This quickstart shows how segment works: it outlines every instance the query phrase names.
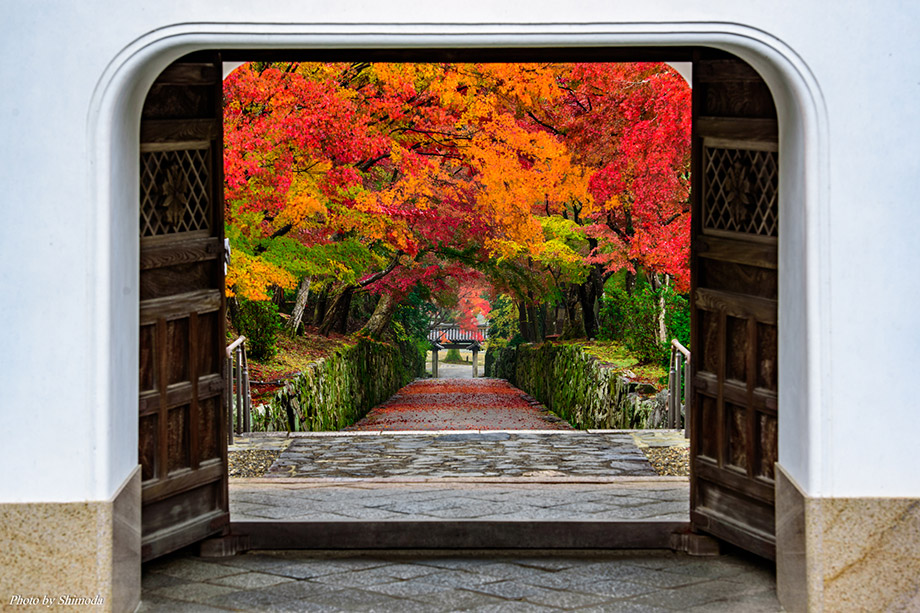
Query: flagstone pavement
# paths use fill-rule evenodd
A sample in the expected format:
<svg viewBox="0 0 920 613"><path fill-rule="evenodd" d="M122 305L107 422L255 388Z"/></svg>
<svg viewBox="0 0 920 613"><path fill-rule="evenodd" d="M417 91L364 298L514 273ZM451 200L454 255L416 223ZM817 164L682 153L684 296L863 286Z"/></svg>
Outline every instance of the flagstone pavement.
<svg viewBox="0 0 920 613"><path fill-rule="evenodd" d="M687 521L689 513L689 486L686 477L658 477L637 444L680 444L680 433L570 431L418 432L307 433L287 436L251 435L237 441L235 449L275 450L280 454L263 478L230 480L231 517L236 521L271 520L287 521L433 519L518 520L650 520Z"/></svg>
<svg viewBox="0 0 920 613"><path fill-rule="evenodd" d="M397 421L385 413L362 424L363 432L272 434L238 436L230 451L248 453L262 462L255 478L230 478L231 522L324 522L468 520L475 522L585 520L622 526L626 521L687 521L690 489L686 477L658 477L641 448L687 446L680 431L580 431L560 428L542 408L528 401L524 411L553 430L485 430L474 420L472 430L387 432L400 422L416 429L430 422L411 402L412 420ZM170 611L208 612L229 611L381 611L385 612L500 611L730 612L753 613L782 611L776 596L773 564L734 549L719 556L697 558L665 550L416 550L254 551L228 558L200 558L191 550L180 551L144 565L141 612ZM486 421L493 425L500 413L493 411Z"/></svg>
<svg viewBox="0 0 920 613"><path fill-rule="evenodd" d="M517 477L653 477L657 475L629 432L612 431L509 431L366 432L362 434L331 436L320 433L292 437L264 477L341 478L384 478L401 477L428 478Z"/></svg>
<svg viewBox="0 0 920 613"><path fill-rule="evenodd" d="M694 558L682 554L658 551L518 551L254 552L230 558L203 559L183 551L144 565L141 613L180 611L203 613L226 611L437 613L451 611L498 612L559 612L564 611L657 613L686 612L713 613L774 613L782 610L776 598L772 564L739 553L711 558Z"/></svg>

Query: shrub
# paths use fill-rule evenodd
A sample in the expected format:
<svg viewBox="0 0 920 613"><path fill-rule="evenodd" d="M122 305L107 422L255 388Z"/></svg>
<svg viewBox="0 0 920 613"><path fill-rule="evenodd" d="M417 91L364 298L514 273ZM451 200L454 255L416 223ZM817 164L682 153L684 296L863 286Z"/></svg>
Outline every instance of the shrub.
<svg viewBox="0 0 920 613"><path fill-rule="evenodd" d="M446 355L441 362L447 363L456 364L463 364L464 360L459 352L459 350L455 348L449 348Z"/></svg>
<svg viewBox="0 0 920 613"><path fill-rule="evenodd" d="M520 328L518 310L517 306L509 296L501 294L492 302L489 314L489 347L519 346L522 342L522 338L520 334Z"/></svg>
<svg viewBox="0 0 920 613"><path fill-rule="evenodd" d="M435 311L435 307L427 300L424 288L415 287L397 308L393 316L391 324L396 342L399 347L405 367L412 377L425 376L427 356L427 352L431 343L427 340L428 328L431 316Z"/></svg>
<svg viewBox="0 0 920 613"><path fill-rule="evenodd" d="M623 342L631 352L644 361L666 364L669 356L669 342L674 338L689 348L690 324L689 305L687 299L668 286L655 291L647 284L630 295L620 288L608 289L602 298L599 316L599 337L603 340L618 340ZM667 340L662 344L658 338L658 323L659 301L663 294L665 303L665 324L667 331Z"/></svg>
<svg viewBox="0 0 920 613"><path fill-rule="evenodd" d="M249 353L253 360L262 361L267 360L274 356L277 350L276 343L277 335L282 326L277 306L270 301L258 301L240 300L236 321L236 326L242 336L246 336Z"/></svg>

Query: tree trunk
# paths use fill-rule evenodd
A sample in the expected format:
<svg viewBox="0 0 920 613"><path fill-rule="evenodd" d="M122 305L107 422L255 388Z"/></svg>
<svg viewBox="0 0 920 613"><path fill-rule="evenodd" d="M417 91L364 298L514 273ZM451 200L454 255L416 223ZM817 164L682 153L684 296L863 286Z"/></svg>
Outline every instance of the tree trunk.
<svg viewBox="0 0 920 613"><path fill-rule="evenodd" d="M562 338L566 340L580 338L586 337L583 315L579 310L580 303L577 286L570 286L565 293L565 305L566 321L563 327Z"/></svg>
<svg viewBox="0 0 920 613"><path fill-rule="evenodd" d="M526 343L529 342L528 338L529 332L526 319L526 310L524 305L521 301L517 303L519 329L522 340Z"/></svg>
<svg viewBox="0 0 920 613"><path fill-rule="evenodd" d="M271 290L272 292L272 297L271 301L278 307L279 311L282 309L284 302L284 289L279 286L273 286Z"/></svg>
<svg viewBox="0 0 920 613"><path fill-rule="evenodd" d="M326 313L328 301L328 294L329 292L328 287L324 287L321 291L319 295L315 306L312 320L312 324L317 327L321 325Z"/></svg>
<svg viewBox="0 0 920 613"><path fill-rule="evenodd" d="M581 306L581 314L584 326L585 336L589 338L595 338L597 331L597 322L595 316L595 312L596 292L590 276L586 282L578 286L577 290L578 300Z"/></svg>
<svg viewBox="0 0 920 613"><path fill-rule="evenodd" d="M350 286L345 290L344 302L343 306L339 309L338 322L336 330L340 334L344 335L348 333L348 325L351 306L355 290L355 286Z"/></svg>
<svg viewBox="0 0 920 613"><path fill-rule="evenodd" d="M391 320L399 303L395 299L391 294L385 293L381 295L373 313L368 321L361 331L361 333L376 340L382 339L389 328Z"/></svg>
<svg viewBox="0 0 920 613"><path fill-rule="evenodd" d="M526 307L528 318L532 326L533 338L533 342L542 342L544 336L541 327L541 319L538 308L538 307L533 306Z"/></svg>
<svg viewBox="0 0 920 613"><path fill-rule="evenodd" d="M529 317L528 309L523 302L518 302L518 310L520 329L522 338L525 343L530 343L534 342L535 335L534 334L532 323Z"/></svg>
<svg viewBox="0 0 920 613"><path fill-rule="evenodd" d="M625 274L624 283L624 287L625 291L628 296L632 296L635 288L636 282L636 274L633 272L627 269Z"/></svg>
<svg viewBox="0 0 920 613"><path fill-rule="evenodd" d="M658 281L658 273L655 274L656 285L661 286L661 290L659 294L658 305L659 308L657 316L658 322L658 333L659 341L663 344L668 343L666 322L665 293L664 288L667 288L669 281L668 275L664 275L664 280L663 287Z"/></svg>
<svg viewBox="0 0 920 613"><path fill-rule="evenodd" d="M301 281L297 293L293 310L290 317L285 324L285 331L292 337L296 335L304 314L307 304L311 282L311 277L305 276Z"/></svg>
<svg viewBox="0 0 920 613"><path fill-rule="evenodd" d="M337 293L326 311L319 328L320 335L328 336L333 330L341 332L343 319L347 323L348 310L350 306L351 298L355 288L352 284L344 287Z"/></svg>
<svg viewBox="0 0 920 613"><path fill-rule="evenodd" d="M587 279L576 288L577 299L581 307L581 314L585 336L592 339L598 335L598 324L599 300L603 291L604 280L603 267L599 265L593 265L590 269ZM596 240L590 238L589 243L592 254L598 246Z"/></svg>

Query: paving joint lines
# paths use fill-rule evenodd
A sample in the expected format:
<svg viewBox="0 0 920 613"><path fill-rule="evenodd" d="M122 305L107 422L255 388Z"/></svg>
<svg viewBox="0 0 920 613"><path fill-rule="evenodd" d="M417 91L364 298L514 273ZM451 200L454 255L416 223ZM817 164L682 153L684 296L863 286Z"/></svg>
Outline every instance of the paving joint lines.
<svg viewBox="0 0 920 613"><path fill-rule="evenodd" d="M372 433L350 436L308 433L249 438L244 444L257 447L274 446L283 451L266 477L230 480L231 514L235 521L421 521L427 520L552 521L686 521L689 513L689 485L686 477L658 477L634 441L635 432L609 431L502 431L424 431ZM661 434L652 438L662 444Z"/></svg>
<svg viewBox="0 0 920 613"><path fill-rule="evenodd" d="M333 521L356 520L376 521L405 520L586 521L614 521L659 520L686 522L689 514L689 486L686 480L635 480L612 483L559 482L555 483L457 481L417 482L294 482L276 483L269 480L247 480L246 483L230 483L231 515L234 521L276 520L281 521Z"/></svg>
<svg viewBox="0 0 920 613"><path fill-rule="evenodd" d="M701 559L663 551L471 551L255 552L230 558L202 559L181 551L144 565L141 613L190 610L201 611L252 610L295 611L393 611L398 613L468 611L653 611L774 613L782 610L776 598L773 571L765 562L738 554Z"/></svg>
<svg viewBox="0 0 920 613"><path fill-rule="evenodd" d="M629 433L620 432L594 433L522 431L467 431L384 433L354 437L340 436L292 436L266 474L266 478L290 477L365 478L398 477L466 478L475 477L606 477L629 476L656 477L656 473Z"/></svg>

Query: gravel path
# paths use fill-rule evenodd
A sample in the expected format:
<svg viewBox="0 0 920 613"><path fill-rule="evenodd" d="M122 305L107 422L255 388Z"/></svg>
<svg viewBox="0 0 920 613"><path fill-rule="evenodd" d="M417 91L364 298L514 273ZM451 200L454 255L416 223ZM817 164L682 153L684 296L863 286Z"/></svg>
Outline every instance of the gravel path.
<svg viewBox="0 0 920 613"><path fill-rule="evenodd" d="M281 454L281 450L238 449L238 450L230 448L228 452L229 477L248 478L260 477L264 475Z"/></svg>
<svg viewBox="0 0 920 613"><path fill-rule="evenodd" d="M661 447L659 448L647 448L642 450L659 476L689 476L689 447Z"/></svg>

